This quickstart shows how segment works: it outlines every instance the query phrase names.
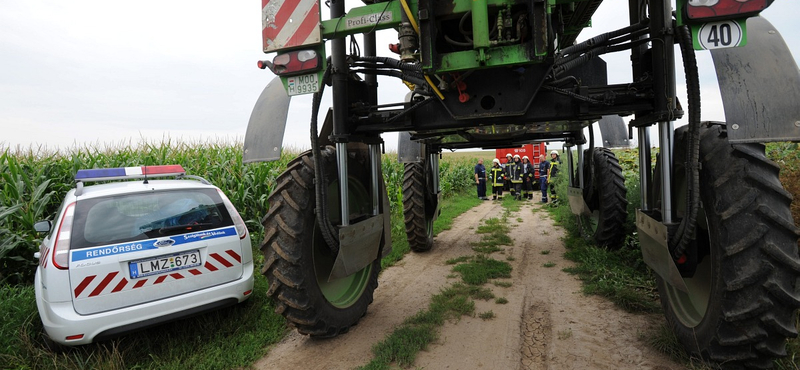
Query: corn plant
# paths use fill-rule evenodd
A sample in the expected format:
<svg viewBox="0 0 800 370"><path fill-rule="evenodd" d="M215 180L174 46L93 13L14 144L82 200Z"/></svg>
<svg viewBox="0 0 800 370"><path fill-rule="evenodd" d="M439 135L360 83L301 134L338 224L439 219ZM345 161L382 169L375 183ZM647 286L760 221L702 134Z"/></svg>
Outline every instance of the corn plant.
<svg viewBox="0 0 800 370"><path fill-rule="evenodd" d="M251 232L254 246L259 246L262 231L261 218L268 212L268 196L276 185L275 180L297 154L297 150L286 150L279 161L242 165L242 145L223 142L179 142L166 138L160 142L143 142L136 145L130 143L116 147L76 147L61 153L48 152L39 148L13 151L5 149L0 157L0 281L14 284L31 282L37 261L33 258L42 237L33 231L33 224L40 220L52 219L62 199L74 185L74 174L80 169L169 164L181 164L189 174L203 177L222 189L235 205ZM443 195L447 196L471 186L472 164L465 160L445 161L440 166ZM397 162L395 154L385 154L383 160L382 168L393 215L402 211L402 187L403 165Z"/></svg>

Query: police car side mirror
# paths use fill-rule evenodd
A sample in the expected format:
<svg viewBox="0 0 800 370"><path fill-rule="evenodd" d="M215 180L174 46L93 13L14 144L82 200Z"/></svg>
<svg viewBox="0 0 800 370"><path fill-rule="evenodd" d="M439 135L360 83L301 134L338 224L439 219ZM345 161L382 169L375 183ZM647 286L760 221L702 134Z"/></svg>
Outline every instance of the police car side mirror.
<svg viewBox="0 0 800 370"><path fill-rule="evenodd" d="M35 223L34 226L34 230L41 233L49 232L51 230L52 226L52 222L48 220L44 220L46 221L40 221Z"/></svg>

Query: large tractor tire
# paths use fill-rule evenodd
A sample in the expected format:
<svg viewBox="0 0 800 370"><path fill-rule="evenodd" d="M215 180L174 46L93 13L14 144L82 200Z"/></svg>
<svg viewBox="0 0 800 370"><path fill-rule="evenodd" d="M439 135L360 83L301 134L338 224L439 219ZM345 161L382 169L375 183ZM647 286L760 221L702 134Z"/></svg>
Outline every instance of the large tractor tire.
<svg viewBox="0 0 800 370"><path fill-rule="evenodd" d="M798 230L794 224L790 211L791 195L784 190L779 180L779 167L765 157L763 144L728 144L724 127L702 127L700 149L700 206L696 223L696 241L688 246L697 250L698 264L693 276L684 278L689 292L683 292L658 278L658 287L666 319L685 350L692 355L720 364L725 368L765 369L771 367L775 358L785 356L786 337L796 337L795 315L800 303L800 261L797 248ZM674 184L677 212L680 216L685 208L685 183L682 166L685 162L686 126L676 131Z"/></svg>
<svg viewBox="0 0 800 370"><path fill-rule="evenodd" d="M296 328L300 333L318 337L331 337L346 332L359 321L372 301L380 267L380 257L355 274L329 281L329 276L336 257L325 242L315 216L315 185L313 156L309 150L290 162L286 170L278 177L276 186L269 198L270 208L264 219L265 237L261 249L265 259L262 271L269 281L268 295L276 301L276 312L284 316L290 325ZM366 160L357 155L350 159L349 193L351 221L369 214L371 198L366 185L368 176L358 174L367 170ZM329 147L321 151L325 174L329 217L334 223L340 219L338 180L335 150Z"/></svg>
<svg viewBox="0 0 800 370"><path fill-rule="evenodd" d="M592 240L599 246L611 249L619 249L623 244L625 236L625 224L627 220L627 192L621 166L613 152L606 148L594 148L591 153L587 150L584 157L592 156L592 162L585 158L583 167L585 183L583 191L584 199L592 212L592 216L583 216L581 222Z"/></svg>
<svg viewBox="0 0 800 370"><path fill-rule="evenodd" d="M438 195L432 191L433 183L432 179L433 171L427 159L419 163L408 163L404 165L403 188L403 210L405 227L410 250L417 252L423 252L428 251L432 248L434 235L433 224L438 203Z"/></svg>

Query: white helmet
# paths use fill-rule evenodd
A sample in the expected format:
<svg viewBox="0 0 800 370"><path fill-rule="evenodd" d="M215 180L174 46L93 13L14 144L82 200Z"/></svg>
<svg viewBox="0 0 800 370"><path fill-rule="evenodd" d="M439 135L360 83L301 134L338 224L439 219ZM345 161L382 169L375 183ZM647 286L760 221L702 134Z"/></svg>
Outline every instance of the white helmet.
<svg viewBox="0 0 800 370"><path fill-rule="evenodd" d="M510 157L513 155L511 153L507 153L506 156L506 157Z"/></svg>
<svg viewBox="0 0 800 370"><path fill-rule="evenodd" d="M530 161L529 157L527 156L523 156L522 158L523 160L527 160Z"/></svg>
<svg viewBox="0 0 800 370"><path fill-rule="evenodd" d="M517 159L519 159L521 157L517 154L512 158Z"/></svg>
<svg viewBox="0 0 800 370"><path fill-rule="evenodd" d="M552 156L553 154L558 155L558 152L556 150L552 150L550 153Z"/></svg>
<svg viewBox="0 0 800 370"><path fill-rule="evenodd" d="M496 158L491 162L495 163L500 164L500 160L497 158Z"/></svg>

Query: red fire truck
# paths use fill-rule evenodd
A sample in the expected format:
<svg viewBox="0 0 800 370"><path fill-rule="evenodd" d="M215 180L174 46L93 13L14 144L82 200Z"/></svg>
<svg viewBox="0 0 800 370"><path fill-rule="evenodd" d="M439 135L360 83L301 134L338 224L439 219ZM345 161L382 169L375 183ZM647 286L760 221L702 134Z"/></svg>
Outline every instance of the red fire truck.
<svg viewBox="0 0 800 370"><path fill-rule="evenodd" d="M496 156L504 166L506 163L506 155L511 154L512 156L517 155L521 157L528 156L533 166L537 171L534 171L535 180L538 180L539 174L538 176L538 166L540 162L539 157L541 155L545 155L546 159L548 157L546 144L543 142L540 143L523 145L522 147L496 149Z"/></svg>

